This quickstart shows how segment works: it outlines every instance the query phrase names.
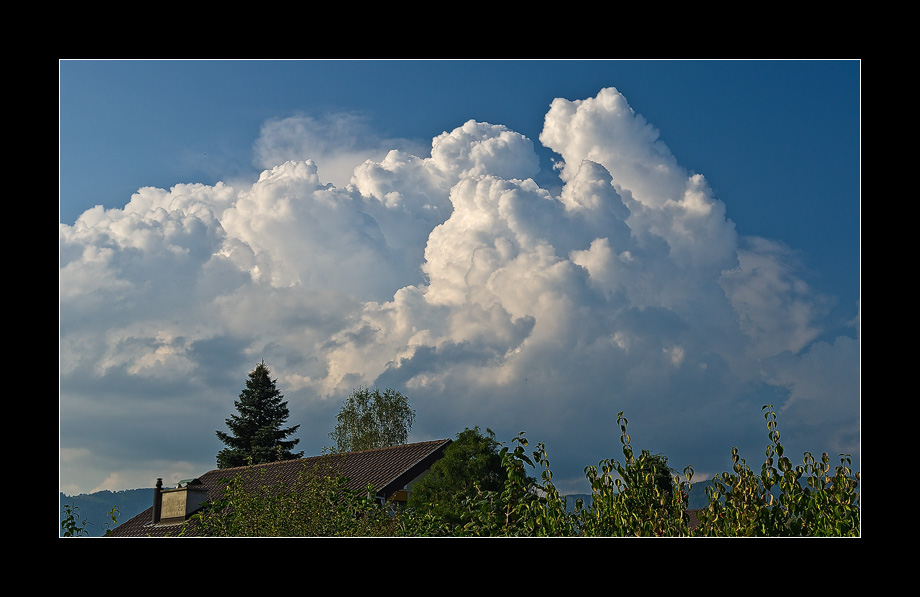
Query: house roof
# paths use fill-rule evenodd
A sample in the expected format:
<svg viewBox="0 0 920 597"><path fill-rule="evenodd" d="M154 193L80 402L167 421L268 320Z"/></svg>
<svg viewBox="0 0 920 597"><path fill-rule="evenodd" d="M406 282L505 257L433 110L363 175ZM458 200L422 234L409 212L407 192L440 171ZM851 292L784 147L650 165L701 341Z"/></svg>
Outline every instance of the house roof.
<svg viewBox="0 0 920 597"><path fill-rule="evenodd" d="M223 485L221 480L241 475L244 479L261 486L293 486L305 471L315 470L321 472L333 470L340 476L348 479L346 487L353 490L365 490L370 484L376 491L376 497L385 500L430 468L431 464L442 456L445 448L451 443L450 438L423 442L342 454L333 454L241 467L212 470L199 477L199 487L207 491L207 500L215 500L221 497ZM179 529L177 525L153 524L153 497L151 507L115 528L110 536L117 537L150 537L176 535ZM185 529L184 536L195 536L194 524Z"/></svg>

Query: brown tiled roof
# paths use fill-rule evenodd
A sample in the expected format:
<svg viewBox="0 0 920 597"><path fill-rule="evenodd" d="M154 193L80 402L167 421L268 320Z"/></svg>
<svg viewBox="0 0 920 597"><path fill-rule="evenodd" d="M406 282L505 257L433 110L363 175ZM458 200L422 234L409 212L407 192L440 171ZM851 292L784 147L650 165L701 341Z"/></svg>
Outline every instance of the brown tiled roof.
<svg viewBox="0 0 920 597"><path fill-rule="evenodd" d="M343 454L332 454L244 467L217 469L208 472L198 478L202 487L207 488L207 500L220 499L223 487L221 480L241 475L255 485L271 487L280 484L293 487L304 472L314 470L323 473L333 469L339 475L348 479L347 488L360 491L372 485L378 498L386 499L430 467L432 463L441 457L446 446L451 443L450 438ZM153 495L151 491L151 507L115 528L110 536L119 537L138 537L175 536L180 528L176 525L152 525ZM192 524L185 531L184 536L195 536L195 531Z"/></svg>
<svg viewBox="0 0 920 597"><path fill-rule="evenodd" d="M701 509L688 509L684 512L686 512L688 519L688 525L691 530L694 530L698 528L700 524L699 513Z"/></svg>

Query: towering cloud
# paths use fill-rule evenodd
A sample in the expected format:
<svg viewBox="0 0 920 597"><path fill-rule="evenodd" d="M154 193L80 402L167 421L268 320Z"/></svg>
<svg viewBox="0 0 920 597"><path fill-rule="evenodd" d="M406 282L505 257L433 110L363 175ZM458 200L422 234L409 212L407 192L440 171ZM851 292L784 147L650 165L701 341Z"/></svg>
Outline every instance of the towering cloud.
<svg viewBox="0 0 920 597"><path fill-rule="evenodd" d="M594 99L552 102L539 141L557 153L561 192L555 195L533 182L540 166L531 140L500 125L470 121L435 137L427 157L396 148L355 166L348 183L321 182L321 164L302 154L317 145L309 118L267 124L256 150L266 169L253 185L183 185L139 190L122 210L89 209L72 226L60 225L62 447L87 453L81 466L91 470L93 461L124 479L158 457L177 470L185 459L212 468L214 431L226 415L247 367L263 358L271 366L305 434L302 444L319 452L333 423L339 400L359 384L397 387L409 395L418 415L413 437L451 437L468 425L489 426L508 437L521 430L546 445L574 489L583 467L618 453L617 411L626 411L641 446L666 453L677 468L691 463L703 475L719 471L732 445L762 446L757 418L765 399L807 416L779 423L810 431L819 444L802 449L858 453L858 344L850 337L820 343L822 303L801 277L791 250L774 240L742 237L701 175L685 172L652 128L615 89L602 89ZM131 431L137 452L121 465L114 463L116 428ZM169 425L190 431L169 436L180 452L166 456L157 440ZM270 164L272 158L293 153L299 159ZM827 427L813 424L827 412ZM110 432L87 433L98 424Z"/></svg>

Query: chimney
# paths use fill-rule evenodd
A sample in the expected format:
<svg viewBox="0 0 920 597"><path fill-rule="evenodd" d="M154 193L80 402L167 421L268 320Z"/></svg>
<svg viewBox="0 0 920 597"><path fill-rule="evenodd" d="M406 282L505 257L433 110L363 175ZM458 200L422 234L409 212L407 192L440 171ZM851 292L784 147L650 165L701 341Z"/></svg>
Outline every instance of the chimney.
<svg viewBox="0 0 920 597"><path fill-rule="evenodd" d="M207 490L201 483L199 479L187 479L179 482L175 489L158 489L159 505L155 505L154 510L155 524L178 524L184 522L189 516L200 508L207 500Z"/></svg>
<svg viewBox="0 0 920 597"><path fill-rule="evenodd" d="M153 500L153 511L151 523L156 524L160 521L162 506L162 478L158 478L155 486Z"/></svg>

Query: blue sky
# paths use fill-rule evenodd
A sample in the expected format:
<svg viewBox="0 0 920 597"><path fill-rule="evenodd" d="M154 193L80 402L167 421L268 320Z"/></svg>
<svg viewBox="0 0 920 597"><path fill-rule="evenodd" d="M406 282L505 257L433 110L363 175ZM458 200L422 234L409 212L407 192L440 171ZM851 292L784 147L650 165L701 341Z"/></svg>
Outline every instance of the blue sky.
<svg viewBox="0 0 920 597"><path fill-rule="evenodd" d="M151 486L156 477L186 478L213 468L217 437L249 370L263 357L277 376L308 454L323 449L343 395L358 385L399 385L419 412L413 438L451 437L467 426L491 427L506 441L523 428L534 441L545 441L574 488L583 467L617 454L615 413L626 410L637 445L665 453L678 469L690 463L704 475L724 470L732 445L747 447L748 462L759 462L764 443L760 405L774 401L797 451L859 452L860 62L854 61L589 61L64 61L60 63L61 382L61 489L69 493ZM604 188L604 217L582 218L589 181ZM660 369L660 355L668 353L673 369ZM600 166L577 170L584 158Z"/></svg>

